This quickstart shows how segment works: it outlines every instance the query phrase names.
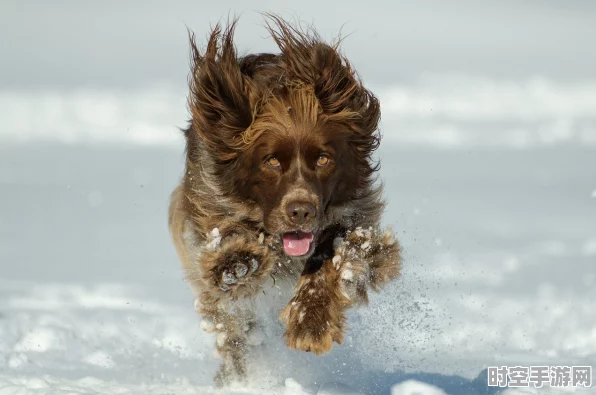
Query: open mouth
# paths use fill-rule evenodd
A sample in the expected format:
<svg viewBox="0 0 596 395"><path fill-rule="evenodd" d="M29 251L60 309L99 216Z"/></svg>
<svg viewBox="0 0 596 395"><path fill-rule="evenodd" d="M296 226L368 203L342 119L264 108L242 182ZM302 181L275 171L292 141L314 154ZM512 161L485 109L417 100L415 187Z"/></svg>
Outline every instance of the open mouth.
<svg viewBox="0 0 596 395"><path fill-rule="evenodd" d="M315 235L311 232L302 232L298 231L296 232L287 232L282 235L284 251L288 256L301 256L306 255L309 251Z"/></svg>

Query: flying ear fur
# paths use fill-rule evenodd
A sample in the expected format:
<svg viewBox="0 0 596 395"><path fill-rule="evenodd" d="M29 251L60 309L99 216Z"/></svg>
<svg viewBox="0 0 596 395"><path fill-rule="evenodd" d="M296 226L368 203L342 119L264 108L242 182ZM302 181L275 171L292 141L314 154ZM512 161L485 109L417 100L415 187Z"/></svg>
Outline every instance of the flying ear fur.
<svg viewBox="0 0 596 395"><path fill-rule="evenodd" d="M222 31L220 24L216 25L209 36L207 47L203 54L196 47L194 34L190 32L191 54L191 74L189 80L190 93L188 103L192 119L192 132L198 133L208 149L221 161L227 161L235 158L242 143L241 134L251 125L253 116L250 101L251 81L242 74L239 66L233 41L236 19Z"/></svg>
<svg viewBox="0 0 596 395"><path fill-rule="evenodd" d="M347 137L353 149L362 160L369 161L372 153L379 145L380 137L377 127L380 116L380 106L375 96L364 87L349 63L338 51L338 44L331 46L323 42L313 28L304 32L272 14L265 14L268 19L267 27L280 49L284 72L280 79L289 89L294 84L304 84L312 86L325 118L343 123L350 132ZM205 143L208 150L221 162L233 160L246 145L242 135L251 125L258 109L258 103L267 92L260 92L250 77L242 73L233 42L236 19L223 30L218 23L210 34L206 50L202 54L197 48L193 34L190 35L192 58L192 71L189 83L190 87L189 106L192 117L192 127L190 131L198 134ZM377 168L373 165L371 172Z"/></svg>
<svg viewBox="0 0 596 395"><path fill-rule="evenodd" d="M377 127L380 116L380 107L377 99L371 92L364 88L356 73L346 58L340 54L338 50L339 42L332 46L324 43L316 32L311 28L305 31L300 30L296 27L290 25L278 16L271 14L264 14L268 18L267 28L281 51L286 72L288 79L313 86L315 94L325 114L331 119L344 122L352 127L352 142L354 146L360 153L369 154L378 147L380 138L378 134Z"/></svg>
<svg viewBox="0 0 596 395"><path fill-rule="evenodd" d="M368 185L372 182L371 177L379 167L371 158L373 152L378 148L381 138L377 127L380 117L380 105L373 93L364 88L356 73L346 58L339 53L339 43L332 45L325 44L312 27L304 31L290 25L278 16L271 14L264 14L268 19L267 28L281 51L288 84L291 85L292 81L313 86L315 94L326 118L331 121L343 123L348 131L346 138L352 148L354 158L360 163L362 185Z"/></svg>

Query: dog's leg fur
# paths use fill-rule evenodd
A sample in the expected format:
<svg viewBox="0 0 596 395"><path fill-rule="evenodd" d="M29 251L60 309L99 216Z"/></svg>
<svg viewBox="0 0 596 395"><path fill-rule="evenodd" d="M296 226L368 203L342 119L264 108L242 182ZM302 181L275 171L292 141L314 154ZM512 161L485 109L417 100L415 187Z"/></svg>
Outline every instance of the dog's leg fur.
<svg viewBox="0 0 596 395"><path fill-rule="evenodd" d="M201 327L208 332L217 332L216 350L222 360L221 367L215 378L216 384L221 386L235 380L240 381L246 377L246 363L245 358L248 347L248 335L254 326L254 315L250 300L259 290L262 282L269 274L273 266L274 256L258 237L244 232L225 232L223 238L216 234L201 238L192 225L184 208L182 188L177 188L172 195L169 223L177 252L182 262L186 277L195 295L195 309L202 317Z"/></svg>
<svg viewBox="0 0 596 395"><path fill-rule="evenodd" d="M250 300L259 290L263 281L269 274L273 266L273 259L267 248L259 243L257 239L253 240L247 236L234 235L221 240L221 245L212 250L204 250L198 260L198 272L187 270L187 277L190 282L196 284L202 291L200 297L200 312L218 332L217 341L217 350L223 361L215 379L217 385L222 386L232 381L242 381L246 376L246 354L248 350L248 333L254 325L254 316Z"/></svg>
<svg viewBox="0 0 596 395"><path fill-rule="evenodd" d="M287 345L291 348L304 351L310 351L317 355L325 353L330 350L334 341L340 345L343 340L343 334L345 322L345 315L343 311L346 307L347 299L341 293L338 282L339 278L331 260L327 259L323 262L323 266L316 272L302 275L299 280L295 295L281 313L279 318L286 327L284 335Z"/></svg>
<svg viewBox="0 0 596 395"><path fill-rule="evenodd" d="M218 331L217 342L217 350L222 359L221 367L215 378L216 384L222 386L234 381L243 381L246 377L246 354L248 350L248 333L254 325L254 316L250 298L256 295L263 281L267 277L273 266L273 260L266 247L245 236L234 235L222 240L220 246L212 250L206 250L202 252L196 265L187 271L187 278L192 284L201 289L199 311L210 323L206 326L213 326Z"/></svg>
<svg viewBox="0 0 596 395"><path fill-rule="evenodd" d="M197 310L202 315L201 328L207 332L217 332L216 349L216 354L222 361L215 378L216 385L221 387L234 381L241 382L246 378L246 355L249 349L249 333L255 326L253 309L247 304L243 309L235 308L228 304L214 299L205 291L199 296Z"/></svg>
<svg viewBox="0 0 596 395"><path fill-rule="evenodd" d="M400 271L400 247L389 230L382 234L371 229L365 230L359 228L350 233L336 246L334 258L325 258L320 269L312 273L303 274L297 286L295 295L287 306L281 311L280 318L287 328L284 335L288 347L304 351L310 351L317 355L326 353L332 348L333 342L342 344L346 318L345 311L348 307L368 303L368 286L377 292L388 281L398 276Z"/></svg>

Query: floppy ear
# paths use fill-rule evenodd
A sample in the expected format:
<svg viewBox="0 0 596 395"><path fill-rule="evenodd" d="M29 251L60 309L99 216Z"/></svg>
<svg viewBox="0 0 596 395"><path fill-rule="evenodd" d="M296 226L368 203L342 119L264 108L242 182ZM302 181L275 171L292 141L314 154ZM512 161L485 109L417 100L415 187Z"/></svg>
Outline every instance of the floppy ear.
<svg viewBox="0 0 596 395"><path fill-rule="evenodd" d="M249 127L252 121L251 105L249 99L251 82L241 73L233 41L233 37L236 21L232 21L222 33L220 25L217 24L210 34L206 50L202 54L197 48L194 38L194 34L190 34L192 58L191 68L192 72L189 82L190 92L188 103L192 119L192 127L189 133L197 133L206 144L207 149L220 161L227 161L235 158L242 143L241 133Z"/></svg>
<svg viewBox="0 0 596 395"><path fill-rule="evenodd" d="M325 113L332 114L330 118L345 122L350 125L351 133L349 140L353 148L367 156L379 147L380 137L377 127L380 117L380 107L379 102L372 92L364 88L356 73L351 67L347 59L340 55L336 48L323 44L318 44L312 48L312 63L316 77L314 81L315 93Z"/></svg>
<svg viewBox="0 0 596 395"><path fill-rule="evenodd" d="M359 161L369 165L362 168L367 169L365 179L376 170L377 166L371 163L370 156L378 148L380 141L380 135L377 128L380 117L380 106L378 100L373 93L364 88L356 73L346 58L339 53L338 44L331 46L323 42L312 28L304 32L290 25L276 15L265 14L272 23L266 23L273 38L281 50L287 79L313 86L314 92L327 119L344 124L349 130L347 138Z"/></svg>

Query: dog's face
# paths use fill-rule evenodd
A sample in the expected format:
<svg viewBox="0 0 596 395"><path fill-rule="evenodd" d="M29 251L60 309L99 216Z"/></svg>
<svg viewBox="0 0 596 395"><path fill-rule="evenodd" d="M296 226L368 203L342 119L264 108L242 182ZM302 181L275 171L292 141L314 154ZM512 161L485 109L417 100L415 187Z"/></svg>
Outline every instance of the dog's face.
<svg viewBox="0 0 596 395"><path fill-rule="evenodd" d="M280 31L270 30L281 50L281 55L251 55L238 60L232 42L233 26L222 35L216 27L205 52L201 55L193 44L194 63L189 104L193 117L191 129L187 132L190 161L199 161L206 155L210 156L219 191L236 199L258 205L262 216L260 220L267 233L282 238L285 253L290 256L309 256L314 250L318 235L335 220L327 211L343 206L371 185L376 168L370 157L379 144L377 125L379 114L378 101L368 90L364 89L345 59L332 47L276 21ZM198 137L205 152L192 152L193 142Z"/></svg>
<svg viewBox="0 0 596 395"><path fill-rule="evenodd" d="M319 232L328 226L326 213L327 209L341 204L355 193L355 166L351 159L345 135L341 130L341 125L335 125L318 111L311 111L297 100L276 100L273 109L266 108L263 115L255 120L253 125L258 128L264 123L267 127L248 149L239 155L233 175L237 195L255 202L261 207L265 229L269 234L278 235L282 238L285 254L292 256L309 256L313 251Z"/></svg>

